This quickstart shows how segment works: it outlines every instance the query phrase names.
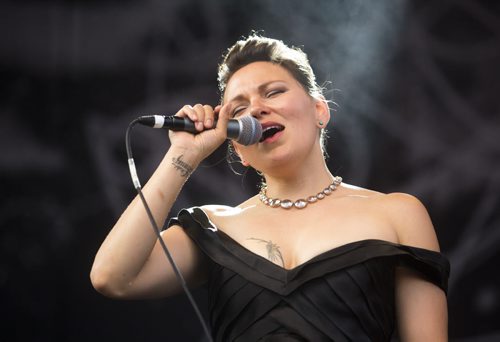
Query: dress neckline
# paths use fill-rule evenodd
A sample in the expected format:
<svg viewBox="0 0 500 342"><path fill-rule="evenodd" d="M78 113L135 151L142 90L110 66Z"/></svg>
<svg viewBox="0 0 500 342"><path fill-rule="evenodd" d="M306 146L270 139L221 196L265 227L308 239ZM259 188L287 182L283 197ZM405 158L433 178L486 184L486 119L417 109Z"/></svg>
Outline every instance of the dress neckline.
<svg viewBox="0 0 500 342"><path fill-rule="evenodd" d="M439 256L443 255L439 252L419 247L406 245L386 240L371 238L364 239L348 242L334 247L322 252L291 268L286 268L274 263L261 255L257 254L241 244L215 225L210 219L208 215L199 207L191 208L195 218L204 229L208 229L216 233L227 243L226 246L230 252L240 259L246 260L250 260L252 264L259 264L259 266L269 270L270 275L276 272L277 279L289 278L301 270L309 265L328 258L336 257L349 252L353 250L367 246L385 246L395 248L412 249L418 251L424 251L424 253L430 253ZM199 215L203 216L201 221Z"/></svg>

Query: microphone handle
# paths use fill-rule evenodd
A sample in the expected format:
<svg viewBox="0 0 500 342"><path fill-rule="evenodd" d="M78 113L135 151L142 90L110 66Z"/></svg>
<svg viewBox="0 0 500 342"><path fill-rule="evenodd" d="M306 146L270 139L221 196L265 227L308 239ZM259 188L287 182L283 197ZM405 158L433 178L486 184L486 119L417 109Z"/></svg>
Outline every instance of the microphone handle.
<svg viewBox="0 0 500 342"><path fill-rule="evenodd" d="M181 131L188 132L194 134L201 133L196 130L194 122L189 119L184 117L170 116L164 116L164 122L163 127L169 129L173 131ZM238 139L241 131L241 123L237 120L232 119L228 121L227 133L228 139ZM217 120L215 120L213 128L217 125Z"/></svg>

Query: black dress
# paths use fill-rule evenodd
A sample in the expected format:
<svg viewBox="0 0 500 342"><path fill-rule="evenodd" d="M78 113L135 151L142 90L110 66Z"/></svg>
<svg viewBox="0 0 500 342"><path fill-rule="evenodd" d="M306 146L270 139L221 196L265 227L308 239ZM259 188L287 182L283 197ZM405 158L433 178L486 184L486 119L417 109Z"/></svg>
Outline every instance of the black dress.
<svg viewBox="0 0 500 342"><path fill-rule="evenodd" d="M200 208L182 209L178 216L170 221L169 225L179 224L212 262L208 285L209 320L214 341L390 341L395 327L395 266L404 266L420 272L423 277L446 291L450 265L442 254L429 250L392 243L387 241L370 239L349 243L325 252L289 271L246 249L214 226Z"/></svg>

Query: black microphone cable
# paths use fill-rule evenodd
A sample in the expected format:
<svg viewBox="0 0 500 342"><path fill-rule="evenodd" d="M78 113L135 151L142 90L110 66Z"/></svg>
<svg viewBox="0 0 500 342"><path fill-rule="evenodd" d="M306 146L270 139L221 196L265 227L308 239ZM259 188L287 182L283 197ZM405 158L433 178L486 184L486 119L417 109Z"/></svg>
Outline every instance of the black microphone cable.
<svg viewBox="0 0 500 342"><path fill-rule="evenodd" d="M177 265L171 255L165 243L161 237L160 231L153 216L145 198L142 192L133 157L130 142L130 133L133 127L142 120L142 116L133 120L129 125L126 131L125 139L127 156L128 160L130 174L135 188L143 204L152 227L168 260L172 266L176 276L191 304L203 328L205 334L209 342L213 342L210 332L202 315Z"/></svg>

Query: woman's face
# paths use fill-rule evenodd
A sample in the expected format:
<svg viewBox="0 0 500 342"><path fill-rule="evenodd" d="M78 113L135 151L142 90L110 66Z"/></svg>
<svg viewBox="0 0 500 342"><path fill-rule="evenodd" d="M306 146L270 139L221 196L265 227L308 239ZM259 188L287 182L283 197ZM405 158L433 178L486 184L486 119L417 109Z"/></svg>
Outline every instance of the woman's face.
<svg viewBox="0 0 500 342"><path fill-rule="evenodd" d="M258 170L264 171L269 165L278 166L283 162L306 156L316 144L320 152L318 133L318 121L328 122L329 117L328 108L324 102L313 98L309 96L299 82L285 69L279 65L268 62L254 62L240 69L229 79L223 99L224 103L229 105L229 109L234 118L250 114L257 118L263 127L263 137L259 143L251 146L244 146L234 143L235 149L243 161Z"/></svg>

